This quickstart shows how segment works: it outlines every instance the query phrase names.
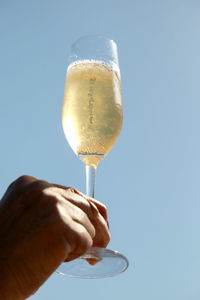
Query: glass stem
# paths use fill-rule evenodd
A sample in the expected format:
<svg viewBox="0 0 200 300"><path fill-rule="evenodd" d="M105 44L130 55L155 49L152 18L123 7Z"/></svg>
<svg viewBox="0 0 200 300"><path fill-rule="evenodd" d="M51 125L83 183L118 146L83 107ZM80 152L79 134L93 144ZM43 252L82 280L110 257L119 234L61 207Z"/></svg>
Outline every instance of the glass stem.
<svg viewBox="0 0 200 300"><path fill-rule="evenodd" d="M96 168L92 166L87 165L85 166L86 170L86 192L87 196L94 198L95 182L96 172Z"/></svg>

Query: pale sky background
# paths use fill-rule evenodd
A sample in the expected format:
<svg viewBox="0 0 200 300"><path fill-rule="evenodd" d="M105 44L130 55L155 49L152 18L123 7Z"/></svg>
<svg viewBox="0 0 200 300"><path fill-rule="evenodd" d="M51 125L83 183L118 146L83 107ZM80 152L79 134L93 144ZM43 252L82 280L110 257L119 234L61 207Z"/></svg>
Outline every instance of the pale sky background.
<svg viewBox="0 0 200 300"><path fill-rule="evenodd" d="M55 0L0 0L0 167L0 191L2 196L9 184L20 175L27 174L52 182L74 187L84 192L85 186L84 167L66 142L61 125L61 114L64 85L70 45L80 36L90 34L102 34L115 40L118 45L121 71L124 112L124 120L123 129L117 143L109 154L100 164L97 173L96 198L106 204L108 208L111 236L109 248L119 250L129 258L130 268L121 276L100 280L73 279L54 274L50 278L31 299L37 300L74 299L100 300L121 299L154 300L200 300L200 141L199 137L200 117L200 2L196 0L100 0Z"/></svg>

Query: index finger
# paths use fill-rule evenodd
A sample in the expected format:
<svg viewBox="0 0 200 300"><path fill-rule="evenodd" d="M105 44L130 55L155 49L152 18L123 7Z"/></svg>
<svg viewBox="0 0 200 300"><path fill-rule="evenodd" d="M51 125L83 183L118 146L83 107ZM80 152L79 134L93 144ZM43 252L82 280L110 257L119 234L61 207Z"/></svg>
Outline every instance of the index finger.
<svg viewBox="0 0 200 300"><path fill-rule="evenodd" d="M99 211L99 212L103 217L108 224L108 220L107 209L105 205L93 198L89 198L91 197L84 196L87 200L95 205Z"/></svg>
<svg viewBox="0 0 200 300"><path fill-rule="evenodd" d="M99 212L105 220L107 223L108 225L108 220L107 209L105 205L95 199L88 196L73 188L70 188L71 190L72 191L77 194L81 196L85 199L90 203L93 203L95 205ZM59 188L65 189L65 190L69 189L69 187L64 186L57 184L52 184L55 186Z"/></svg>
<svg viewBox="0 0 200 300"><path fill-rule="evenodd" d="M90 203L94 204L98 210L99 212L105 220L107 223L108 225L108 220L107 209L105 205L97 200L86 195L75 189L73 189L73 191L83 197Z"/></svg>

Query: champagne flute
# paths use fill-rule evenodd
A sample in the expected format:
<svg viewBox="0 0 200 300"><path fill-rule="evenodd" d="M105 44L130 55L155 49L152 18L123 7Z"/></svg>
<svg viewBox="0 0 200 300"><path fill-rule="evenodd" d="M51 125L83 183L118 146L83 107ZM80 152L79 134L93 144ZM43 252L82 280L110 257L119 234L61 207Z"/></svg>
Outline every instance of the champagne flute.
<svg viewBox="0 0 200 300"><path fill-rule="evenodd" d="M64 132L67 140L72 149L85 165L86 173L86 194L94 198L95 175L97 166L114 145L119 135L122 126L123 116L121 97L121 88L120 73L118 61L117 46L114 41L104 37L95 35L82 37L73 44L71 49L70 62L67 72L62 114L62 123ZM117 252L102 248L90 248L84 255L79 258L72 261L61 264L58 271L60 274L84 278L100 278L113 276L121 273L127 269L128 265L128 261L125 256ZM94 266L87 262L91 259L98 262Z"/></svg>

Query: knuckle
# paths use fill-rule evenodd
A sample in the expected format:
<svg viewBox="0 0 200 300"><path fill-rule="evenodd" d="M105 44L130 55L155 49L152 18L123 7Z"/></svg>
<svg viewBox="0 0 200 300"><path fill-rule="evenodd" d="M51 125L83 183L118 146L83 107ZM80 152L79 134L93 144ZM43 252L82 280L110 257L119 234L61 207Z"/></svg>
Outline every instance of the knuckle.
<svg viewBox="0 0 200 300"><path fill-rule="evenodd" d="M106 205L101 202L101 209L105 211L107 211L107 209Z"/></svg>
<svg viewBox="0 0 200 300"><path fill-rule="evenodd" d="M41 201L46 199L48 198L48 194L44 191L48 188L48 184L40 180L36 180L31 182L27 185L27 187L26 191L32 196L35 195L37 198L37 202L41 202Z"/></svg>
<svg viewBox="0 0 200 300"><path fill-rule="evenodd" d="M47 187L40 190L40 200L43 201L44 204L49 206L49 208L53 208L57 210L58 209L57 206L58 201L59 203L59 198L57 194L49 187Z"/></svg>
<svg viewBox="0 0 200 300"><path fill-rule="evenodd" d="M31 178L27 175L23 175L19 177L9 185L8 189L13 189L17 187L23 185L21 184L25 184L29 182L29 178Z"/></svg>
<svg viewBox="0 0 200 300"><path fill-rule="evenodd" d="M81 192L76 189L72 187L67 187L67 191L80 196L82 197L83 195Z"/></svg>
<svg viewBox="0 0 200 300"><path fill-rule="evenodd" d="M67 190L70 192L75 193L78 191L74 188L70 187L69 186Z"/></svg>
<svg viewBox="0 0 200 300"><path fill-rule="evenodd" d="M107 208L103 203L102 205L102 209L101 207L102 211L102 214L107 217Z"/></svg>
<svg viewBox="0 0 200 300"><path fill-rule="evenodd" d="M21 176L18 178L17 178L15 182L18 183L26 183L30 181L30 180L34 178L32 177L27 175L23 175Z"/></svg>
<svg viewBox="0 0 200 300"><path fill-rule="evenodd" d="M31 182L30 181L30 186L34 189L39 190L43 190L50 185L46 182L41 180L36 180Z"/></svg>
<svg viewBox="0 0 200 300"><path fill-rule="evenodd" d="M55 212L59 211L58 210L57 207L58 199L58 195L49 187L48 183L46 183L40 180L39 180L32 182L27 186L25 192L24 190L25 199L26 197L26 202L33 203L34 206L39 210L41 215L51 215L55 216Z"/></svg>
<svg viewBox="0 0 200 300"><path fill-rule="evenodd" d="M19 177L15 182L20 185L25 185L30 184L39 180L35 179L37 178L27 175L23 175Z"/></svg>
<svg viewBox="0 0 200 300"><path fill-rule="evenodd" d="M15 194L17 197L19 194L24 195L26 190L30 183L35 181L36 179L27 175L23 175L19 177L8 186L6 193L9 195Z"/></svg>
<svg viewBox="0 0 200 300"><path fill-rule="evenodd" d="M97 213L100 213L107 222L108 213L107 215L107 207L103 204L99 202L96 199L95 201L93 200L94 201L89 201L91 206L92 207L94 212L95 212L95 210L99 212Z"/></svg>

